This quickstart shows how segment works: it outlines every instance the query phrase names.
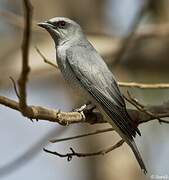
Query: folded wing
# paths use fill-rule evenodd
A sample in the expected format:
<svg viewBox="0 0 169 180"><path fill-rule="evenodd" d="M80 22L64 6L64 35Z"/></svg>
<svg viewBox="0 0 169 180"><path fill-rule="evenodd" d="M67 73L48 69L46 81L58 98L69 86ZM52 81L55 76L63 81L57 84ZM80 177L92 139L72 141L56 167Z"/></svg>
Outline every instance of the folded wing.
<svg viewBox="0 0 169 180"><path fill-rule="evenodd" d="M115 80L114 79L113 75L109 70L106 65L103 61L101 57L94 51L89 54L85 54L85 51L83 54L83 48L72 51L68 51L67 53L67 57L66 62L69 67L74 75L81 85L84 88L92 95L95 100L99 103L106 113L112 120L121 132L128 136L131 140L136 135L136 131L140 136L140 132L131 119L126 110L125 103L123 98L120 92L117 84Z"/></svg>

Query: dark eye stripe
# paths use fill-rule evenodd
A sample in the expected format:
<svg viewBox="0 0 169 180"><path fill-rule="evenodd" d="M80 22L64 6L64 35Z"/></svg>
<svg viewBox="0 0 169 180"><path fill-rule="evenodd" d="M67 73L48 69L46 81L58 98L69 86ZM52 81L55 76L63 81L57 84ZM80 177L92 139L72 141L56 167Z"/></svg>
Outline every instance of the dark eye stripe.
<svg viewBox="0 0 169 180"><path fill-rule="evenodd" d="M47 21L47 23L53 25L54 27L55 24L53 22L49 21Z"/></svg>

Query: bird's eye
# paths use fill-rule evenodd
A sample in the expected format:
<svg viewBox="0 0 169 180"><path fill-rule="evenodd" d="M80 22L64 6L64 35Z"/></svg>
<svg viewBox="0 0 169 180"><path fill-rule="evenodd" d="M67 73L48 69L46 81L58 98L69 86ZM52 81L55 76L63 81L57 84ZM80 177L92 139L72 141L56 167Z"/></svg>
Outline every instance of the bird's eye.
<svg viewBox="0 0 169 180"><path fill-rule="evenodd" d="M60 28L64 28L66 24L66 22L64 21L59 21L57 24L58 27Z"/></svg>

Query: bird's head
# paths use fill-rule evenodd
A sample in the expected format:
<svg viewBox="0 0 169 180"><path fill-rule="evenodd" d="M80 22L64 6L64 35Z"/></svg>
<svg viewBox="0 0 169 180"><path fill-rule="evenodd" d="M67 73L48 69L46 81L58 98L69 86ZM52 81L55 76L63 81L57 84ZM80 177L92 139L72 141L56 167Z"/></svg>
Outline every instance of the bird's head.
<svg viewBox="0 0 169 180"><path fill-rule="evenodd" d="M60 44L62 44L67 41L72 40L84 35L83 34L80 25L78 24L74 21L70 19L62 17L57 17L50 19L44 22L38 23L38 27L39 26L46 29L50 34L57 45Z"/></svg>

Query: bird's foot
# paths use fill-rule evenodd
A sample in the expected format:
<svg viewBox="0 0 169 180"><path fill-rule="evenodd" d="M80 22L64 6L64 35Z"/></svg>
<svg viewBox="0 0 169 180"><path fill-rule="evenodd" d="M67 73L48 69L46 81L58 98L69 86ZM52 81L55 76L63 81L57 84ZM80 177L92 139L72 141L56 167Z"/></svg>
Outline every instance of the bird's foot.
<svg viewBox="0 0 169 180"><path fill-rule="evenodd" d="M82 105L80 108L77 108L73 109L73 112L82 112L87 108L87 104Z"/></svg>
<svg viewBox="0 0 169 180"><path fill-rule="evenodd" d="M82 114L83 119L85 119L85 117L84 113L88 112L86 113L88 113L93 111L96 107L97 106L93 106L90 100L89 102L88 102L80 107L81 108L76 108L71 111L76 112L78 112Z"/></svg>
<svg viewBox="0 0 169 180"><path fill-rule="evenodd" d="M95 108L96 110L96 106L94 105L93 105L90 101L88 102L80 107L81 108L77 108L72 110L73 112L77 112L81 113L84 120L85 120L85 115L83 114L88 113L92 113Z"/></svg>

